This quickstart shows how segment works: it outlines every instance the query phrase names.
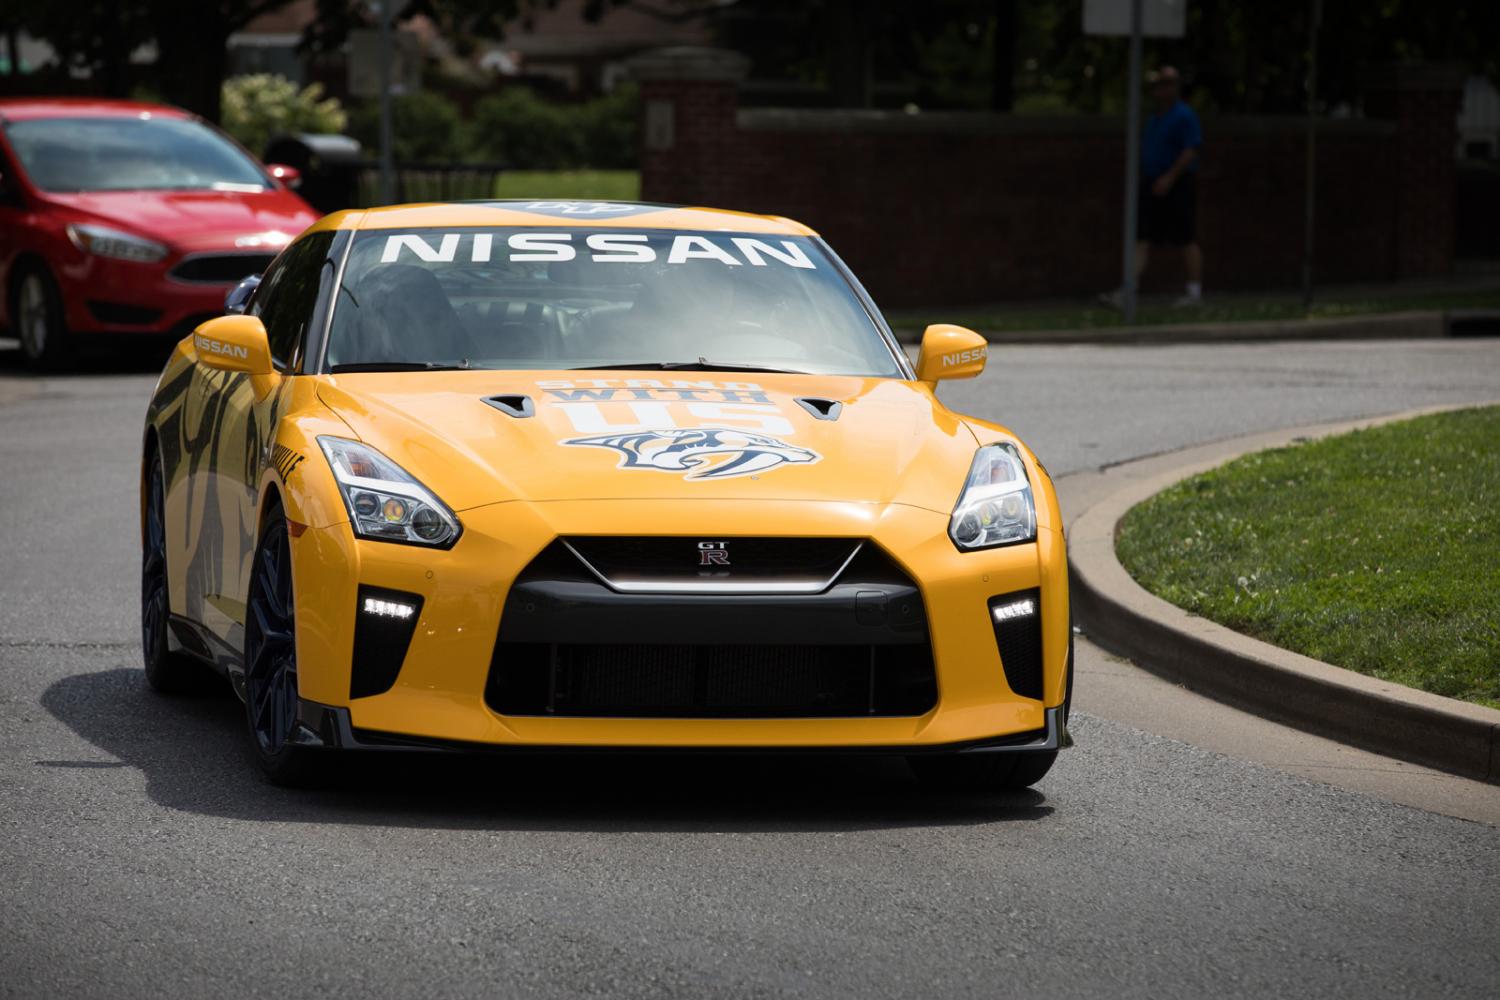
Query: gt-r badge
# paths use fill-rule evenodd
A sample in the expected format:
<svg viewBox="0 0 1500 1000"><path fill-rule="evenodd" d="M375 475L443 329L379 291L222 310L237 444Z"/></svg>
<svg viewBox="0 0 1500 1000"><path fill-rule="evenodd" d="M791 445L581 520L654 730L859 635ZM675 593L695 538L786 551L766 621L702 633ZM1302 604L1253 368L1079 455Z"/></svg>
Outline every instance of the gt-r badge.
<svg viewBox="0 0 1500 1000"><path fill-rule="evenodd" d="M730 428L699 428L695 429L664 429L566 439L561 444L607 448L621 453L618 468L684 473L683 478L689 480L721 479L755 474L786 464L812 464L822 459L819 454L769 436Z"/></svg>
<svg viewBox="0 0 1500 1000"><path fill-rule="evenodd" d="M697 545L699 556L699 565L703 566L718 565L726 566L731 565L726 543L722 541L715 542L711 541L699 541Z"/></svg>

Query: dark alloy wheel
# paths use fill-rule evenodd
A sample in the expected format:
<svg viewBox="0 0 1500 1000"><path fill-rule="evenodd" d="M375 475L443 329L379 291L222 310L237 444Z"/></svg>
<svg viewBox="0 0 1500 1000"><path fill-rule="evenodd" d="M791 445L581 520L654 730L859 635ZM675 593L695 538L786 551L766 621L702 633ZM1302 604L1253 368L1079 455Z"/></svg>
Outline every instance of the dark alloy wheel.
<svg viewBox="0 0 1500 1000"><path fill-rule="evenodd" d="M295 642L295 624L291 558L285 519L278 506L268 510L253 562L245 629L245 686L247 719L254 749L265 774L276 784L300 784L309 776L308 751L295 743L299 696Z"/></svg>
<svg viewBox="0 0 1500 1000"><path fill-rule="evenodd" d="M142 552L142 593L141 616L143 658L146 679L153 689L163 693L182 693L194 690L205 680L205 671L187 655L170 650L167 633L169 613L163 468L159 453L153 453L145 485L146 505Z"/></svg>
<svg viewBox="0 0 1500 1000"><path fill-rule="evenodd" d="M33 265L22 273L14 288L11 306L15 335L19 338L23 357L29 366L42 370L54 370L64 367L71 358L71 339L65 323L62 299L56 283L48 272L41 265Z"/></svg>

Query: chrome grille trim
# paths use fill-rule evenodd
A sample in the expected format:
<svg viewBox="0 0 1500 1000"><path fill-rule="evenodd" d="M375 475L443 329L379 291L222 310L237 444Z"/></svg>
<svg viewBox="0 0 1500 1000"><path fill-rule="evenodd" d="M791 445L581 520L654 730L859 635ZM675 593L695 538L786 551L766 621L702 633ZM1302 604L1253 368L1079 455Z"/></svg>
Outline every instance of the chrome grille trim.
<svg viewBox="0 0 1500 1000"><path fill-rule="evenodd" d="M832 586L862 550L865 542L861 540L856 541L849 554L832 574L825 579L791 579L783 581L761 581L746 583L713 580L693 581L613 580L601 572L576 548L566 539L560 539L565 548L597 579L606 586L620 593L633 594L819 594Z"/></svg>

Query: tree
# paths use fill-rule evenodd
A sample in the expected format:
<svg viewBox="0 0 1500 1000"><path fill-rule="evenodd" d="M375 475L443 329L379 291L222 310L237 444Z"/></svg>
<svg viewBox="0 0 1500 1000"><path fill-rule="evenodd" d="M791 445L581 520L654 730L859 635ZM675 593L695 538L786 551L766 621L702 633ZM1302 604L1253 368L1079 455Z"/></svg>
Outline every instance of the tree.
<svg viewBox="0 0 1500 1000"><path fill-rule="evenodd" d="M164 98L217 123L221 114L221 86L227 72L227 39L259 16L287 6L292 0L69 0L4 0L4 16L0 26L21 28L52 46L65 68L88 71L104 93L124 97L130 89L130 56L140 47L154 43L157 53L154 83ZM500 36L504 26L542 7L555 6L557 0L392 0L398 21L424 12L450 32ZM308 30L306 42L325 49L342 43L351 28L374 23L376 8L363 0L317 0L317 17ZM666 0L653 9L670 18L702 5ZM605 10L628 0L587 0L584 16L597 20Z"/></svg>
<svg viewBox="0 0 1500 1000"><path fill-rule="evenodd" d="M107 95L124 96L129 92L131 54L144 45L156 45L156 85L165 99L216 122L220 115L220 88L227 68L227 37L259 16L287 5L291 0L77 0L68 4L49 0L12 0L20 26L52 47L65 67L87 71Z"/></svg>

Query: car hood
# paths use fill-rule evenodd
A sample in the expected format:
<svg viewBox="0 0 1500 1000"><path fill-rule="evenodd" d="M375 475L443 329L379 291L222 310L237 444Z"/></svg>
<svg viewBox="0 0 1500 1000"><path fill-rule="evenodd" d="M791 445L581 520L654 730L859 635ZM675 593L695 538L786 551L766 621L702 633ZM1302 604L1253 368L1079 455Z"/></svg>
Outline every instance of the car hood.
<svg viewBox="0 0 1500 1000"><path fill-rule="evenodd" d="M408 373L366 373L320 376L319 396L354 432L432 489L456 510L507 500L638 499L803 500L914 505L947 514L955 502L977 446L973 433L922 384L897 380L772 374L463 371Z"/></svg>
<svg viewBox="0 0 1500 1000"><path fill-rule="evenodd" d="M115 191L47 194L48 201L94 217L100 224L113 226L160 241L184 252L212 250L257 249L276 250L317 220L317 214L295 194L282 190L255 192L197 191ZM260 243L243 242L260 236Z"/></svg>

